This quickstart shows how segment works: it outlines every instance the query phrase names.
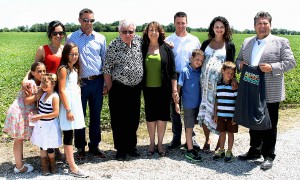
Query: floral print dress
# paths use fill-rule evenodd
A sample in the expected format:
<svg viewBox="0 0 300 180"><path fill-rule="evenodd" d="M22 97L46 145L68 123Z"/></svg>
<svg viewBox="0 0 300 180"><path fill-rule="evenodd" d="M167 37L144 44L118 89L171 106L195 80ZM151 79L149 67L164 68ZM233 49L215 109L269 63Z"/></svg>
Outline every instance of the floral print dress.
<svg viewBox="0 0 300 180"><path fill-rule="evenodd" d="M222 66L225 61L226 56L226 52L225 45L222 49L218 49L216 50L209 47L211 46L207 46L205 50L205 60L202 66L201 73L200 81L201 85L202 97L201 103L199 109L199 113L197 119L200 125L205 124L210 131L216 134L220 134L219 133L216 129L216 124L213 119L214 111L214 107L216 94L217 82L219 82L220 81L222 76L221 71Z"/></svg>

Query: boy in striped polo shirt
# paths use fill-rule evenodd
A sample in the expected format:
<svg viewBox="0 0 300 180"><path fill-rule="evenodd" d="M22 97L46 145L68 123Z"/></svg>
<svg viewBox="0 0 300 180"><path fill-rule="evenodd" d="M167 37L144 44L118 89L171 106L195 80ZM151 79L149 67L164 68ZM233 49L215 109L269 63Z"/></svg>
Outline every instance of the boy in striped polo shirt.
<svg viewBox="0 0 300 180"><path fill-rule="evenodd" d="M214 120L217 124L217 129L220 133L219 138L220 145L220 149L213 157L214 160L219 160L223 158L225 162L229 162L233 159L232 149L234 141L234 133L238 133L238 125L232 121L234 115L235 105L235 101L237 94L237 90L233 90L231 84L232 79L235 78L236 66L233 62L227 61L223 65L221 70L222 74L222 79L217 85L217 89L216 100L214 109ZM228 148L225 155L225 151L224 147L226 139L226 132L228 135Z"/></svg>

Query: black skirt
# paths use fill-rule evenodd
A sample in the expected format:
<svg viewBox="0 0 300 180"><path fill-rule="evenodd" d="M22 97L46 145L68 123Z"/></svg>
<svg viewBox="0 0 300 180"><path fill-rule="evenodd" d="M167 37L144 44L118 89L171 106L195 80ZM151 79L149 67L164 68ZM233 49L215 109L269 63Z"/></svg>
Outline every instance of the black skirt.
<svg viewBox="0 0 300 180"><path fill-rule="evenodd" d="M143 90L145 105L145 107L146 121L151 122L159 120L163 121L167 121L171 119L170 116L170 101L171 103L170 94L171 92L168 93L167 90L162 87L145 87Z"/></svg>

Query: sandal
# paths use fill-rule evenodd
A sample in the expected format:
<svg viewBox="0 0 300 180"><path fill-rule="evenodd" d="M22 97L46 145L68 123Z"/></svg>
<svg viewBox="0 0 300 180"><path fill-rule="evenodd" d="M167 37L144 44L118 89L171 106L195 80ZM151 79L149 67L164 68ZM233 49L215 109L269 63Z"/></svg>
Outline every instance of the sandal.
<svg viewBox="0 0 300 180"><path fill-rule="evenodd" d="M74 172L70 170L69 171L69 175L70 175L74 177L81 178L86 178L90 176L86 175L82 172L81 171L81 170L76 171L78 172Z"/></svg>
<svg viewBox="0 0 300 180"><path fill-rule="evenodd" d="M158 146L157 144L156 146L156 150L158 154L162 157L165 157L167 153L165 152L167 151L162 150L164 151L159 151Z"/></svg>
<svg viewBox="0 0 300 180"><path fill-rule="evenodd" d="M149 145L148 152L147 151L147 156L151 156L154 155L155 151L155 144L154 146L151 151L150 148L151 150L150 146L152 145Z"/></svg>
<svg viewBox="0 0 300 180"><path fill-rule="evenodd" d="M154 155L154 151L149 151L148 149L147 156L151 156Z"/></svg>
<svg viewBox="0 0 300 180"><path fill-rule="evenodd" d="M19 169L15 167L14 170L15 173L25 173L30 172L34 169L33 168L32 166L28 164L25 164Z"/></svg>
<svg viewBox="0 0 300 180"><path fill-rule="evenodd" d="M210 144L206 143L205 143L203 147L203 151L209 152L210 150Z"/></svg>

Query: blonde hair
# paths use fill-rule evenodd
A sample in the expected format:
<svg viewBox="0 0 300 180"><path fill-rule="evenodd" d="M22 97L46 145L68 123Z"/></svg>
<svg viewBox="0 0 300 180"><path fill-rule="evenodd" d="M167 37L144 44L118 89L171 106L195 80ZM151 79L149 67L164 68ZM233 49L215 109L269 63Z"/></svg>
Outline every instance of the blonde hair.
<svg viewBox="0 0 300 180"><path fill-rule="evenodd" d="M196 55L200 55L204 57L204 52L200 49L194 49L192 53L192 57L193 59Z"/></svg>
<svg viewBox="0 0 300 180"><path fill-rule="evenodd" d="M57 75L52 73L45 73L42 77L42 81L44 81L48 79L55 85L57 81Z"/></svg>
<svg viewBox="0 0 300 180"><path fill-rule="evenodd" d="M236 69L236 64L230 61L225 61L223 65L222 66L222 70L225 71L227 69L231 69L235 71Z"/></svg>

